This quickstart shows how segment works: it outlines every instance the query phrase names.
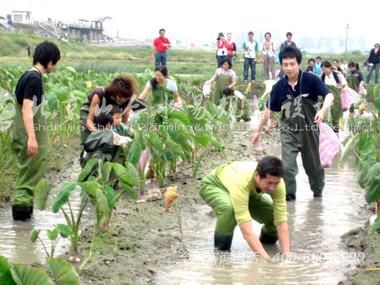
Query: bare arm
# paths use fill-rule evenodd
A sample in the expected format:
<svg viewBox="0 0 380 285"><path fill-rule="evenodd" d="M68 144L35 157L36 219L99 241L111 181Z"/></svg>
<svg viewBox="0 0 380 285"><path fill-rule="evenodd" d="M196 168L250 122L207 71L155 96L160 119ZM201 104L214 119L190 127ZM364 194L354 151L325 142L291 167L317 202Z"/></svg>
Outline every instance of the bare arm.
<svg viewBox="0 0 380 285"><path fill-rule="evenodd" d="M290 251L290 246L289 235L288 224L287 222L283 222L277 226L277 231L279 239L281 251L283 253L289 253Z"/></svg>
<svg viewBox="0 0 380 285"><path fill-rule="evenodd" d="M270 257L265 250L256 234L254 233L251 222L247 222L239 225L240 228L244 238L245 239L252 250L253 251L261 256L266 259L270 259Z"/></svg>
<svg viewBox="0 0 380 285"><path fill-rule="evenodd" d="M138 97L139 101L140 100L146 101L147 98L150 90L150 88L146 87L145 87L143 91L142 91Z"/></svg>
<svg viewBox="0 0 380 285"><path fill-rule="evenodd" d="M31 100L27 99L23 99L22 112L23 121L25 129L27 133L28 138L27 145L27 154L30 156L36 155L38 152L38 145L35 134L34 127L33 105L35 103Z"/></svg>
<svg viewBox="0 0 380 285"><path fill-rule="evenodd" d="M94 132L97 130L94 124L95 114L101 102L100 101L100 97L96 94L94 94L92 98L89 110L89 113L87 117L86 124L87 128L92 132Z"/></svg>
<svg viewBox="0 0 380 285"><path fill-rule="evenodd" d="M180 96L178 91L174 91L176 92L173 92L173 96L176 103L178 103L182 104Z"/></svg>
<svg viewBox="0 0 380 285"><path fill-rule="evenodd" d="M253 134L252 143L255 147L256 146L259 144L259 139L260 133L263 127L267 123L269 119L271 114L271 110L270 109L266 107L260 119L258 127L255 130Z"/></svg>
<svg viewBox="0 0 380 285"><path fill-rule="evenodd" d="M328 93L325 97L324 102L322 107L317 113L314 119L314 122L319 124L320 123L323 121L325 113L326 113L329 108L333 105L334 97L332 93Z"/></svg>

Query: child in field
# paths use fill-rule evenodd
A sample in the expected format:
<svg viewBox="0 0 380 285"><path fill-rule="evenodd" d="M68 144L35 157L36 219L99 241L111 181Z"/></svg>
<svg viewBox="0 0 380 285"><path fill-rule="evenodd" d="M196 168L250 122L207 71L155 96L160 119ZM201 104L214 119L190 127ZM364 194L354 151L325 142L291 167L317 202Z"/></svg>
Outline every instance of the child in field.
<svg viewBox="0 0 380 285"><path fill-rule="evenodd" d="M111 111L113 121L112 130L119 135L128 137L133 138L134 136L133 130L125 124L122 121L123 110L119 107L117 106L113 106L112 113Z"/></svg>
<svg viewBox="0 0 380 285"><path fill-rule="evenodd" d="M113 131L113 117L112 112L102 112L96 116L95 115L94 124L97 129L96 131L91 133L85 141L84 144L84 158L82 164L82 168L91 158L95 157L107 161L113 160L118 150L118 146L123 146L127 144L133 140L129 137L123 136Z"/></svg>

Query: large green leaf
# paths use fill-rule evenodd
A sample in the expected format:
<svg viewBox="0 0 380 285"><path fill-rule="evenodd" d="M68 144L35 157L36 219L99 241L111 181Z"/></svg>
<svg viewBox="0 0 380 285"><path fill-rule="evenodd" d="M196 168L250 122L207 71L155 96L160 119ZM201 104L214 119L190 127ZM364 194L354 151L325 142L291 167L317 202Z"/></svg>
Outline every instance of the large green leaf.
<svg viewBox="0 0 380 285"><path fill-rule="evenodd" d="M54 285L54 283L49 277L46 273L39 269L34 268L30 266L22 265L18 264L14 264L10 266L11 272L13 279L17 285Z"/></svg>
<svg viewBox="0 0 380 285"><path fill-rule="evenodd" d="M33 194L34 192L34 201L37 208L37 209L41 210L45 210L49 193L50 193L51 189L52 188L50 184L46 179L41 179L35 188Z"/></svg>
<svg viewBox="0 0 380 285"><path fill-rule="evenodd" d="M210 142L211 138L209 134L205 133L198 133L193 135L194 139L195 142L203 146L207 146Z"/></svg>
<svg viewBox="0 0 380 285"><path fill-rule="evenodd" d="M129 162L125 162L125 165L124 165L127 171L130 183L129 184L131 187L139 185L140 179L138 172L136 169L136 167Z"/></svg>
<svg viewBox="0 0 380 285"><path fill-rule="evenodd" d="M62 236L60 237L66 238L73 235L73 231L72 228L65 224L58 224L56 227L59 232L59 234Z"/></svg>
<svg viewBox="0 0 380 285"><path fill-rule="evenodd" d="M68 202L70 195L76 188L77 186L77 182L66 182L62 187L58 195L55 199L53 203L52 208L53 213L57 213L62 207L62 206Z"/></svg>
<svg viewBox="0 0 380 285"><path fill-rule="evenodd" d="M16 284L13 280L13 278L10 270L10 266L8 261L5 257L1 256L0 257L0 284L3 285L16 285Z"/></svg>
<svg viewBox="0 0 380 285"><path fill-rule="evenodd" d="M169 112L169 116L168 114L169 119L174 118L182 122L187 125L191 124L190 123L190 120L186 113L182 111L178 110L170 109Z"/></svg>
<svg viewBox="0 0 380 285"><path fill-rule="evenodd" d="M96 192L96 207L98 210L100 212L104 214L108 214L111 212L110 209L106 195L101 191L100 190Z"/></svg>
<svg viewBox="0 0 380 285"><path fill-rule="evenodd" d="M137 186L139 183L139 178L138 173L134 166L129 162L126 162L126 163L125 167L120 164L116 163L112 163L112 166L116 176L120 179L121 182L130 186L130 187Z"/></svg>
<svg viewBox="0 0 380 285"><path fill-rule="evenodd" d="M78 178L79 183L84 181L96 171L96 166L98 163L98 158L92 158L87 162L85 166L82 170Z"/></svg>
<svg viewBox="0 0 380 285"><path fill-rule="evenodd" d="M157 132L153 131L152 132L151 131L147 137L147 139L150 145L149 146L150 149L154 152L159 154L163 149L163 143L160 137Z"/></svg>
<svg viewBox="0 0 380 285"><path fill-rule="evenodd" d="M107 184L108 183L110 179L110 175L112 170L112 164L109 162L105 162L102 166L102 180L103 184Z"/></svg>
<svg viewBox="0 0 380 285"><path fill-rule="evenodd" d="M106 195L108 202L110 208L113 209L117 201L117 197L114 189L111 187L107 185L106 185L103 190L105 195Z"/></svg>
<svg viewBox="0 0 380 285"><path fill-rule="evenodd" d="M88 181L80 183L80 186L84 192L86 192L92 199L96 199L97 192L100 191L101 191L101 185L96 181Z"/></svg>
<svg viewBox="0 0 380 285"><path fill-rule="evenodd" d="M380 200L380 174L378 174L378 176L372 180L366 192L366 200L368 203L372 203Z"/></svg>
<svg viewBox="0 0 380 285"><path fill-rule="evenodd" d="M128 151L127 160L134 165L137 166L138 163L141 156L142 151L142 147L141 143L137 140L135 141L133 141L130 146Z"/></svg>
<svg viewBox="0 0 380 285"><path fill-rule="evenodd" d="M80 280L78 275L72 265L66 261L61 259L49 258L47 261L48 268L52 275L54 280L55 281L57 285L80 285Z"/></svg>

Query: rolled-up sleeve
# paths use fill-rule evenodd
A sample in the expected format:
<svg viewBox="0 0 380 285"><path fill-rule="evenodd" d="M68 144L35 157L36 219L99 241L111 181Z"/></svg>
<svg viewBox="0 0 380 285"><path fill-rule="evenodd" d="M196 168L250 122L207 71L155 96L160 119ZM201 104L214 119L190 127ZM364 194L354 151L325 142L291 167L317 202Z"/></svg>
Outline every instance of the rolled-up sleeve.
<svg viewBox="0 0 380 285"><path fill-rule="evenodd" d="M285 184L283 179L281 179L280 183L272 193L273 207L274 223L276 226L288 220L287 208L286 199L286 189Z"/></svg>

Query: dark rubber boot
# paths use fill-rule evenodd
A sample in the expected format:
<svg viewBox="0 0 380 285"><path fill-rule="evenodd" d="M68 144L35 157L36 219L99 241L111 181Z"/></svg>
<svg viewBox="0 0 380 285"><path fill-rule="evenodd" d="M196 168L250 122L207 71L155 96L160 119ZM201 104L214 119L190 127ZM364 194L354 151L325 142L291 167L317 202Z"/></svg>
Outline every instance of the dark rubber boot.
<svg viewBox="0 0 380 285"><path fill-rule="evenodd" d="M264 233L262 229L261 231L260 238L260 242L266 244L272 244L277 243L275 242L279 239L278 238L277 236L272 236Z"/></svg>
<svg viewBox="0 0 380 285"><path fill-rule="evenodd" d="M12 215L14 220L17 221L25 221L31 219L31 217L33 213L33 206L16 205L12 205Z"/></svg>
<svg viewBox="0 0 380 285"><path fill-rule="evenodd" d="M214 234L214 245L215 249L222 251L230 251L232 242L233 236L221 235Z"/></svg>
<svg viewBox="0 0 380 285"><path fill-rule="evenodd" d="M296 194L286 194L286 201L295 201L296 199Z"/></svg>

